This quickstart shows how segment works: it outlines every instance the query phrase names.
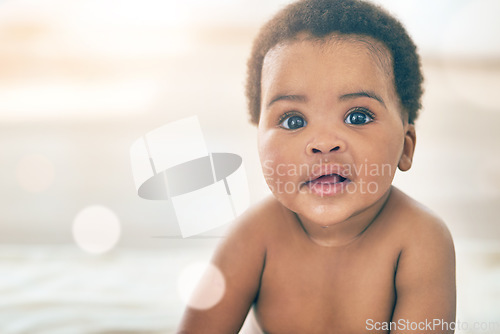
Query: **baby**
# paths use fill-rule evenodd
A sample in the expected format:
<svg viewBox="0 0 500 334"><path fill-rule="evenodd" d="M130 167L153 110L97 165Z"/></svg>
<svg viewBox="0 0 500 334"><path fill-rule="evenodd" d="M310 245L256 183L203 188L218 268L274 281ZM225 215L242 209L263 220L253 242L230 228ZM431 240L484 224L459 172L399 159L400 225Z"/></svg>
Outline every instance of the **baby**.
<svg viewBox="0 0 500 334"><path fill-rule="evenodd" d="M273 194L238 218L229 234L215 252L212 263L222 274L223 282L207 278L199 295L210 294L211 284L224 284L224 295L214 306L203 310L187 307L178 333L238 333L252 305L257 322L265 333L341 333L452 333L455 316L455 267L453 242L445 225L424 207L391 185L396 169L406 171L411 168L416 139L414 123L420 106L422 77L416 47L401 24L381 8L366 2L354 0L302 0L287 6L265 25L256 40L249 63L247 94L252 120L258 127L258 148L265 179Z"/></svg>

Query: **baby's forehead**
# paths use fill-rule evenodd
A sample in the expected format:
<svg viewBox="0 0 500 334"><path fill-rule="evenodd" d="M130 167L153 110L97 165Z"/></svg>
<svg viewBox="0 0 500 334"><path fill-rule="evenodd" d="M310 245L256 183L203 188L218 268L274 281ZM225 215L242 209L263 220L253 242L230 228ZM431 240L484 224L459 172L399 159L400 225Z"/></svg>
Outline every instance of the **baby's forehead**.
<svg viewBox="0 0 500 334"><path fill-rule="evenodd" d="M309 32L302 32L289 39L282 41L269 50L265 57L266 58L272 58L275 53L282 49L297 43L312 43L318 46L326 53L331 52L337 49L342 48L348 45L353 52L358 52L368 54L374 61L382 71L386 75L390 78L394 78L393 65L393 59L391 53L384 43L372 37L358 34L342 34L335 32L321 37L313 35Z"/></svg>
<svg viewBox="0 0 500 334"><path fill-rule="evenodd" d="M374 92L378 96L384 96L385 103L393 103L402 112L401 102L396 90L392 57L388 48L381 42L369 36L349 34L350 35L332 34L322 37L318 37L308 33L301 33L292 38L279 43L266 54L262 68L261 87L261 92L264 99L264 91L271 90L293 91L303 86L303 78L308 78L310 70L307 64L316 64L320 67L312 67L317 79L319 75L331 78L336 75L342 73L342 80L336 80L330 81L334 86L343 90L358 90ZM334 72L330 72L332 68Z"/></svg>

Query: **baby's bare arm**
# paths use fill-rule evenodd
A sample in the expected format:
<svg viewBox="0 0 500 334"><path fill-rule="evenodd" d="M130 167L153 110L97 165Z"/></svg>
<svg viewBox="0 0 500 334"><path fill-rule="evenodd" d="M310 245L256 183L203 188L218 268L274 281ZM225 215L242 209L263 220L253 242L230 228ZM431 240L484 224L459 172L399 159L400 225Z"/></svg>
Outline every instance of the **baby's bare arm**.
<svg viewBox="0 0 500 334"><path fill-rule="evenodd" d="M455 256L453 243L450 233L444 225L435 218L416 222L407 243L401 251L396 272L396 283L397 299L392 320L398 324L398 329L390 333L453 333L454 331L446 326L450 325L453 329L452 323L455 319L456 297L455 274Z"/></svg>
<svg viewBox="0 0 500 334"><path fill-rule="evenodd" d="M219 246L212 260L212 264L219 269L224 278L225 287L222 299L214 306L205 310L199 310L188 307L185 312L177 333L194 334L202 333L207 334L213 333L220 334L229 333L233 334L238 332L258 292L261 274L263 269L265 257L265 248L262 235L265 235L258 209L244 215L235 225L229 235ZM210 295L210 283L203 283L199 285L206 291L201 291L201 295L205 294Z"/></svg>

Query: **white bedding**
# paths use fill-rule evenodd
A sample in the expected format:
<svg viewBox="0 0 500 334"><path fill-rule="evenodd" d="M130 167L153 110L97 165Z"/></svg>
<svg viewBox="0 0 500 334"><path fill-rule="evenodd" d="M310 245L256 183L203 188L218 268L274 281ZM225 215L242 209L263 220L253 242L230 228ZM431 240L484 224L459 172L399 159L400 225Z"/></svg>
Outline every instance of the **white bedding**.
<svg viewBox="0 0 500 334"><path fill-rule="evenodd" d="M183 267L192 262L210 258L210 249L198 248L179 251L171 249L142 251L120 250L107 254L98 256L86 254L77 248L69 246L1 246L0 251L0 334L21 334L35 333L40 334L103 333L173 333L184 307L177 291L177 278Z"/></svg>
<svg viewBox="0 0 500 334"><path fill-rule="evenodd" d="M0 249L0 334L100 334L123 333L173 333L181 315L184 307L177 290L179 273L190 263L209 259L213 249L209 247L157 249L151 250L116 250L107 254L98 256L86 254L74 246L14 246L2 245ZM486 246L482 243L466 241L457 243L458 320L469 323L469 330L456 333L500 333L500 249L494 245ZM475 322L488 322L497 324L499 328L491 328L487 331L471 329Z"/></svg>

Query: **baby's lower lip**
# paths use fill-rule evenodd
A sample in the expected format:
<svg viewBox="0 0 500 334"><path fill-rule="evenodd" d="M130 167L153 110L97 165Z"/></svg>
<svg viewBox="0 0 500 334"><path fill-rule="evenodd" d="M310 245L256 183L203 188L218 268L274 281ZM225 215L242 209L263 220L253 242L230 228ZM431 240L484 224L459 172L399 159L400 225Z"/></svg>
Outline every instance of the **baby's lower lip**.
<svg viewBox="0 0 500 334"><path fill-rule="evenodd" d="M311 193L321 196L333 196L337 194L342 193L347 184L351 181L338 175L328 175L330 176L325 176L307 182L306 185Z"/></svg>

